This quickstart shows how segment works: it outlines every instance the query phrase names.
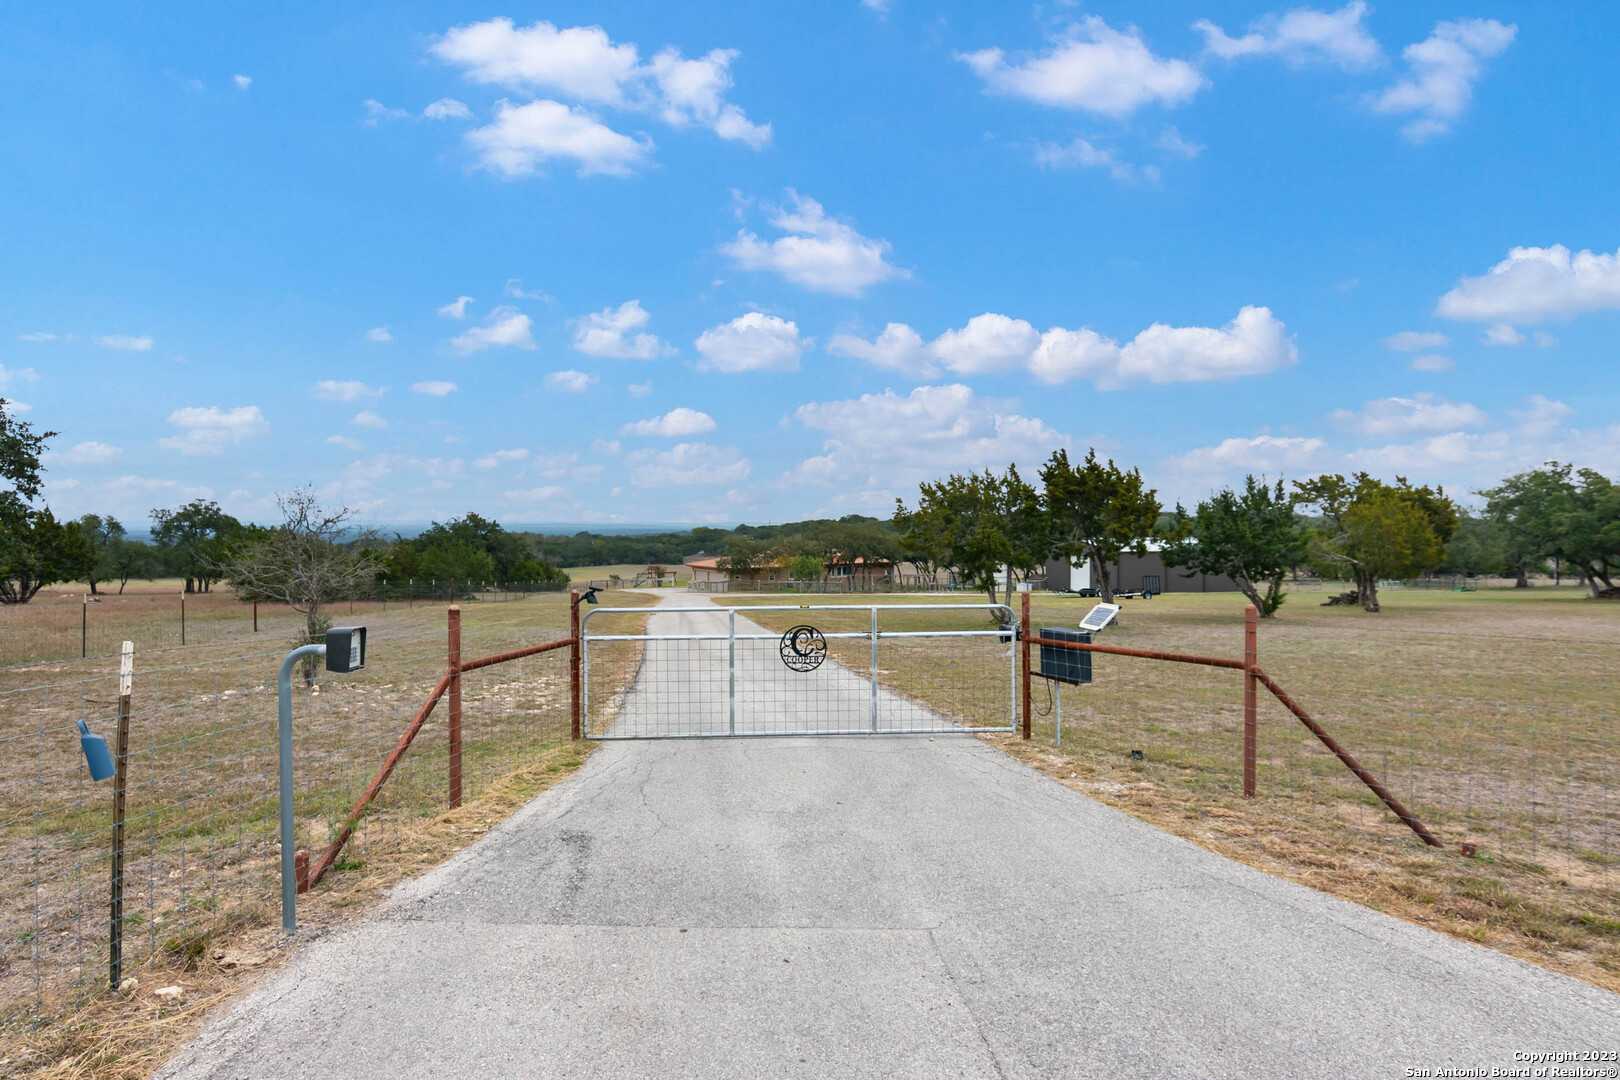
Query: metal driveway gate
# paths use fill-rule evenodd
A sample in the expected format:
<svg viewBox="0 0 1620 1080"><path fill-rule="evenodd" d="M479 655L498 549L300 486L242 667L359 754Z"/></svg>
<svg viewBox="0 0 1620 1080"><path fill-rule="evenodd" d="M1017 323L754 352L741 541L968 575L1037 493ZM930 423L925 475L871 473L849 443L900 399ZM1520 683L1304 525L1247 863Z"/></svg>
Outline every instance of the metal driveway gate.
<svg viewBox="0 0 1620 1080"><path fill-rule="evenodd" d="M994 604L805 604L750 607L591 608L580 630L583 671L583 736L592 739L673 738L978 732L1015 730L1018 667L1009 608ZM646 617L645 633L609 633L592 630L592 621L610 615ZM775 632L755 623L748 614L794 612L793 626Z"/></svg>

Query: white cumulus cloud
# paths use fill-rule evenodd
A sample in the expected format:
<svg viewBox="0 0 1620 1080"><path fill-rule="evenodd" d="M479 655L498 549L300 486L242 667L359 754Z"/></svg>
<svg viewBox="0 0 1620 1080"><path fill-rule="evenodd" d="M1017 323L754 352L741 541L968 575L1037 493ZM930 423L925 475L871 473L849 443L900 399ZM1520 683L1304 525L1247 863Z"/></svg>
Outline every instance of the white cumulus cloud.
<svg viewBox="0 0 1620 1080"><path fill-rule="evenodd" d="M1469 403L1452 403L1428 393L1420 393L1412 397L1392 397L1368 402L1357 413L1341 409L1332 411L1330 418L1335 424L1349 431L1364 436L1387 437L1456 430L1461 428L1486 426L1488 418L1482 410Z"/></svg>
<svg viewBox="0 0 1620 1080"><path fill-rule="evenodd" d="M353 452L358 452L363 448L363 444L358 440L348 436L335 434L327 437L326 442L331 445L341 446Z"/></svg>
<svg viewBox="0 0 1620 1080"><path fill-rule="evenodd" d="M990 312L974 317L960 330L947 330L926 345L911 327L893 322L871 343L849 333L834 336L828 349L919 378L930 378L942 367L962 377L1025 370L1045 383L1056 384L1079 378L1093 379L1100 388L1112 389L1134 380L1164 383L1208 381L1273 372L1297 363L1297 351L1284 326L1266 307L1245 306L1226 327L1174 327L1155 323L1124 346L1088 328L1073 330L1055 326L1040 334L1029 322Z"/></svg>
<svg viewBox="0 0 1620 1080"><path fill-rule="evenodd" d="M804 404L793 415L807 429L824 434L820 453L802 461L790 475L793 480L846 486L874 493L866 502L874 504L893 497L883 492L907 492L920 480L937 478L948 471L971 471L985 468L1004 469L1009 462L1036 461L1070 441L1039 419L1018 415L1008 403L980 398L966 385L919 386L903 397L890 390L853 399Z"/></svg>
<svg viewBox="0 0 1620 1080"><path fill-rule="evenodd" d="M430 380L413 383L411 388L413 393L436 397L443 397L457 390L457 384L450 381Z"/></svg>
<svg viewBox="0 0 1620 1080"><path fill-rule="evenodd" d="M39 378L37 371L31 367L16 369L9 369L0 363L0 390L5 390L17 383L24 382L36 382Z"/></svg>
<svg viewBox="0 0 1620 1080"><path fill-rule="evenodd" d="M813 339L801 338L797 323L758 312L750 312L728 322L704 331L694 343L701 357L699 369L733 373L756 371L790 371L798 369L800 355L813 345Z"/></svg>
<svg viewBox="0 0 1620 1080"><path fill-rule="evenodd" d="M497 103L493 122L468 132L466 137L483 167L511 179L535 175L546 161L556 158L573 159L581 176L597 174L627 176L646 160L653 149L650 140L633 138L615 131L584 112L553 100L541 100L518 105L505 101Z"/></svg>
<svg viewBox="0 0 1620 1080"><path fill-rule="evenodd" d="M456 300L436 308L436 313L442 317L460 320L465 318L467 306L476 301L472 296L461 295Z"/></svg>
<svg viewBox="0 0 1620 1080"><path fill-rule="evenodd" d="M271 428L257 406L243 406L230 409L210 407L187 407L176 410L168 416L167 422L177 430L177 434L159 440L159 446L190 455L215 456L247 439L267 436Z"/></svg>
<svg viewBox="0 0 1620 1080"><path fill-rule="evenodd" d="M64 464L78 466L91 466L107 464L118 459L124 453L121 448L96 441L85 441L77 444L70 449L60 454L57 458Z"/></svg>
<svg viewBox="0 0 1620 1080"><path fill-rule="evenodd" d="M599 380L597 375L570 369L549 373L545 379L546 388L556 391L570 393L584 393Z"/></svg>
<svg viewBox="0 0 1620 1080"><path fill-rule="evenodd" d="M251 77L243 74L238 74L232 77L235 84L241 90L247 90L253 81Z"/></svg>
<svg viewBox="0 0 1620 1080"><path fill-rule="evenodd" d="M645 64L635 43L616 42L599 26L560 28L544 20L519 28L510 18L499 17L450 29L430 50L439 58L463 69L472 80L536 94L553 94L590 105L654 114L675 128L698 124L724 138L758 149L771 141L771 125L751 122L741 108L725 99L733 84L731 66L740 54L734 49L718 48L691 60L675 47L664 48Z"/></svg>
<svg viewBox="0 0 1620 1080"><path fill-rule="evenodd" d="M1160 174L1156 167L1148 166L1141 169L1121 159L1115 149L1097 146L1087 139L1077 137L1067 145L1051 143L1038 144L1035 151L1035 160L1038 165L1057 168L1076 167L1105 169L1115 180L1126 182L1134 181L1140 176L1150 182L1157 182Z"/></svg>
<svg viewBox="0 0 1620 1080"><path fill-rule="evenodd" d="M472 327L450 341L451 348L460 355L467 355L494 347L513 347L530 350L537 348L531 334L531 321L529 316L507 306L499 306L492 311L483 326Z"/></svg>
<svg viewBox="0 0 1620 1080"><path fill-rule="evenodd" d="M1574 253L1560 243L1549 247L1514 247L1505 258L1479 277L1464 277L1437 302L1436 315L1453 320L1508 323L1536 323L1549 319L1569 318L1588 312L1620 309L1620 251L1613 254L1584 250ZM1499 343L1519 343L1510 335L1498 330Z"/></svg>
<svg viewBox="0 0 1620 1080"><path fill-rule="evenodd" d="M1331 63L1351 72L1376 66L1383 61L1383 50L1361 23L1369 8L1362 0L1355 0L1336 11L1297 8L1282 15L1269 14L1252 23L1244 35L1236 38L1230 36L1208 19L1201 19L1192 25L1204 35L1208 53L1226 60L1256 56L1275 56L1296 67L1315 62Z"/></svg>
<svg viewBox="0 0 1620 1080"><path fill-rule="evenodd" d="M1402 50L1409 69L1407 75L1369 100L1370 108L1381 114L1416 114L1415 118L1403 126L1402 133L1410 142L1419 143L1449 130L1450 125L1466 111L1472 100L1473 88L1483 73L1483 62L1505 50L1516 37L1517 26L1488 19L1463 19L1437 23L1431 36Z"/></svg>
<svg viewBox="0 0 1620 1080"><path fill-rule="evenodd" d="M1000 373L1026 366L1040 340L1040 335L1030 323L999 314L987 313L974 317L960 330L948 330L935 339L930 348L931 353L953 372L965 376Z"/></svg>
<svg viewBox="0 0 1620 1080"><path fill-rule="evenodd" d="M531 452L523 447L496 451L475 460L474 464L476 468L483 470L493 469L502 464L519 462L527 460Z"/></svg>
<svg viewBox="0 0 1620 1080"><path fill-rule="evenodd" d="M378 326L367 331L367 339L372 342L383 343L392 341L393 337L387 326Z"/></svg>
<svg viewBox="0 0 1620 1080"><path fill-rule="evenodd" d="M1455 362L1442 354L1426 353L1414 357L1409 365L1411 370L1429 373L1439 373L1455 369Z"/></svg>
<svg viewBox="0 0 1620 1080"><path fill-rule="evenodd" d="M773 209L770 224L786 235L767 241L747 230L740 230L735 240L721 246L721 252L743 269L771 271L809 290L858 297L870 286L892 278L909 276L909 272L887 262L891 246L887 241L865 237L850 225L828 216L820 203L789 189L792 206Z"/></svg>
<svg viewBox="0 0 1620 1080"><path fill-rule="evenodd" d="M649 437L670 437L681 438L704 434L715 431L717 424L709 414L683 407L678 407L660 416L627 424L621 430L621 434Z"/></svg>
<svg viewBox="0 0 1620 1080"><path fill-rule="evenodd" d="M368 410L362 410L353 417L351 421L355 425L371 429L382 429L388 427L388 422L374 411Z"/></svg>
<svg viewBox="0 0 1620 1080"><path fill-rule="evenodd" d="M897 372L916 379L930 379L938 373L938 368L930 351L919 334L911 326L891 321L874 341L869 342L857 335L845 333L835 335L828 343L828 351L860 359L880 368Z"/></svg>
<svg viewBox="0 0 1620 1080"><path fill-rule="evenodd" d="M1098 16L1087 16L1066 36L1054 42L1048 52L1010 65L1001 49L994 48L958 55L985 83L988 90L1020 97L1046 105L1121 117L1153 102L1172 107L1188 102L1205 84L1204 77L1189 62L1155 56L1134 28L1124 32L1112 29Z"/></svg>
<svg viewBox="0 0 1620 1080"><path fill-rule="evenodd" d="M574 349L587 355L606 358L649 360L672 354L676 351L655 335L639 331L650 321L650 314L643 309L638 300L632 299L614 308L607 308L574 320Z"/></svg>
<svg viewBox="0 0 1620 1080"><path fill-rule="evenodd" d="M320 400L338 402L351 402L362 399L379 397L385 392L384 388L373 388L358 380L328 380L320 380L312 389L313 396Z"/></svg>
<svg viewBox="0 0 1620 1080"><path fill-rule="evenodd" d="M744 481L751 472L751 462L736 449L698 443L680 443L666 451L642 450L625 455L632 484L641 488L729 484Z"/></svg>
<svg viewBox="0 0 1620 1080"><path fill-rule="evenodd" d="M1394 351L1411 352L1440 348L1449 344L1449 339L1445 334L1438 332L1410 331L1401 331L1382 339L1382 343L1388 348Z"/></svg>
<svg viewBox="0 0 1620 1080"><path fill-rule="evenodd" d="M431 103L423 109L422 118L430 120L465 119L471 117L471 112L467 105L458 100L449 98L441 98Z"/></svg>
<svg viewBox="0 0 1620 1080"><path fill-rule="evenodd" d="M127 351L150 351L154 343L154 339L147 335L136 336L128 335L99 335L92 337L92 341L97 345L108 348Z"/></svg>
<svg viewBox="0 0 1620 1080"><path fill-rule="evenodd" d="M1297 349L1286 333L1286 327L1265 307L1244 306L1234 320L1222 328L1151 325L1121 350L1119 375L1124 379L1143 379L1156 383L1167 383L1216 380L1238 376L1264 374L1292 366L1298 359Z"/></svg>

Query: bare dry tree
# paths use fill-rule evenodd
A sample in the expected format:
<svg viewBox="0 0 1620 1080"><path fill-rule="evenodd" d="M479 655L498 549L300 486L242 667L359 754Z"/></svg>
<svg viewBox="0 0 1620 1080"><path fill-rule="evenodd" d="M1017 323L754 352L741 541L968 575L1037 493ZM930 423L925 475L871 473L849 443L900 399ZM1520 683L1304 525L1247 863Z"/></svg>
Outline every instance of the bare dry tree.
<svg viewBox="0 0 1620 1080"><path fill-rule="evenodd" d="M236 543L221 567L225 580L239 596L286 604L305 618L304 643L320 643L331 622L323 613L326 605L351 597L376 574L377 563L374 548L377 538L373 529L356 530L350 525L357 512L346 506L334 509L322 506L313 488L304 487L276 496L284 523L267 529L254 529ZM305 669L306 682L313 678L313 663Z"/></svg>

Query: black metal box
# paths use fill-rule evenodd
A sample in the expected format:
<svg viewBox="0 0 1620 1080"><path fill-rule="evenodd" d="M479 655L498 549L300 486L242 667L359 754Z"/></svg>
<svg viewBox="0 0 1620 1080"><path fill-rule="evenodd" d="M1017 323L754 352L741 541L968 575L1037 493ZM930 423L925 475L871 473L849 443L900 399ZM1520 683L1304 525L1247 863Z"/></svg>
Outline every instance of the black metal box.
<svg viewBox="0 0 1620 1080"><path fill-rule="evenodd" d="M1040 648L1040 676L1071 684L1089 684L1092 680L1092 654L1088 651L1068 649L1042 644ZM1058 627L1042 627L1039 632L1040 638L1091 644L1092 638L1091 632Z"/></svg>
<svg viewBox="0 0 1620 1080"><path fill-rule="evenodd" d="M360 670L364 666L366 647L366 627L333 627L326 632L326 670L337 673L347 673Z"/></svg>

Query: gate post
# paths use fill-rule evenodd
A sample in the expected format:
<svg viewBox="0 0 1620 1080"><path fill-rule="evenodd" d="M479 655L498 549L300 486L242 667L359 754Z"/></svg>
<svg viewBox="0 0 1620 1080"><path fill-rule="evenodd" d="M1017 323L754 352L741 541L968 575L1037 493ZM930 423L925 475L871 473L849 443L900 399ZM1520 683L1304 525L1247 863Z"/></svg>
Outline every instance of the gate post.
<svg viewBox="0 0 1620 1080"><path fill-rule="evenodd" d="M1031 624L1030 609L1030 596L1027 590L1021 594L1021 611L1019 639L1021 650L1020 654L1022 729L1022 738L1028 741L1031 737L1032 722L1030 628Z"/></svg>
<svg viewBox="0 0 1620 1080"><path fill-rule="evenodd" d="M878 608L874 604L870 610L871 681L871 732L876 733L878 729L879 696L878 667Z"/></svg>
<svg viewBox="0 0 1620 1080"><path fill-rule="evenodd" d="M736 706L735 693L736 607L729 609L728 630L728 734L735 735Z"/></svg>
<svg viewBox="0 0 1620 1080"><path fill-rule="evenodd" d="M581 697L581 628L579 610L581 596L579 590L570 590L570 678L571 712L570 735L574 741L582 737Z"/></svg>
<svg viewBox="0 0 1620 1080"><path fill-rule="evenodd" d="M462 802L462 724L461 701L461 614L459 606L451 605L448 610L448 663L449 685L448 739L449 805L451 809L458 808Z"/></svg>
<svg viewBox="0 0 1620 1080"><path fill-rule="evenodd" d="M1257 694L1257 625L1258 611L1252 603L1245 607L1244 689L1243 778L1243 795L1251 798L1256 795Z"/></svg>

